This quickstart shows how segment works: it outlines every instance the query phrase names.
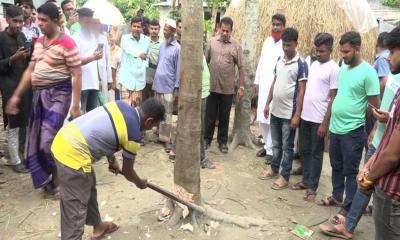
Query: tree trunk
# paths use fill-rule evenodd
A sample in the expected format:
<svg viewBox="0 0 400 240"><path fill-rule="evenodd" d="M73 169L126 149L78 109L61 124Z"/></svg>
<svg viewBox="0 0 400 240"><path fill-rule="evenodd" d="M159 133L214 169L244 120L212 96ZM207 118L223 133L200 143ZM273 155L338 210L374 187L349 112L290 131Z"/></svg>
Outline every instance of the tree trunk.
<svg viewBox="0 0 400 240"><path fill-rule="evenodd" d="M239 145L243 145L254 149L256 148L253 142L252 135L250 131L250 118L252 90L254 74L256 67L256 40L258 25L257 23L258 19L258 0L245 0L245 12L244 14L246 26L241 44L243 49L243 64L245 71L244 95L241 99L237 99L233 131L232 143L229 149L232 151Z"/></svg>
<svg viewBox="0 0 400 240"><path fill-rule="evenodd" d="M181 64L181 79L179 93L179 111L176 142L176 159L174 169L174 178L175 192L182 198L188 201L192 201L197 204L201 204L200 181L200 147L201 125L201 95L203 47L202 45L203 33L203 2L200 0L182 0L182 29ZM175 216L175 218L179 218L183 215ZM181 209L176 212L181 213Z"/></svg>

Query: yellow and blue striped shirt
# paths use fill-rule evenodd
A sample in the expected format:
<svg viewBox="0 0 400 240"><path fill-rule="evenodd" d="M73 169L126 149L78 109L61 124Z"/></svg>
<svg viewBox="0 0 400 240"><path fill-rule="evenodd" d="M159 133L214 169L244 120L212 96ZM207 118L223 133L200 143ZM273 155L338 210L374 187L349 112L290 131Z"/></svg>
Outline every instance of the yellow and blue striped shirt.
<svg viewBox="0 0 400 240"><path fill-rule="evenodd" d="M91 172L91 164L104 156L109 156L122 149L124 158L133 160L140 146L141 135L140 126L140 115L138 110L121 101L115 101L95 109L66 124L57 134L52 144L51 149L53 155L57 161L75 170L82 168L84 172Z"/></svg>

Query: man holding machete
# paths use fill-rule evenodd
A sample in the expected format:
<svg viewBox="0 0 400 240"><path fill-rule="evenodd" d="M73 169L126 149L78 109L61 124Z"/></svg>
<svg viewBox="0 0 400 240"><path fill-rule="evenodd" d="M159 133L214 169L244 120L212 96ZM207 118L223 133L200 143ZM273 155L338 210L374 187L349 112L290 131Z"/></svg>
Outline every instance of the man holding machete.
<svg viewBox="0 0 400 240"><path fill-rule="evenodd" d="M147 180L139 177L133 168L135 156L140 146L140 141L142 136L141 131L150 129L164 120L165 112L164 106L153 98L149 98L139 107L135 108L121 101L111 102L73 120L64 126L57 134L51 146L51 150L56 162L59 180L60 194L61 229L61 240L78 240L82 239L85 224L93 226L93 235L90 240L98 240L108 234L118 230L119 226L112 222L102 222L98 208L96 184L96 179L92 163L107 155L109 163L109 170L115 174L120 173L129 181L134 183L138 188L143 189L147 187ZM122 170L112 154L122 149L123 160Z"/></svg>

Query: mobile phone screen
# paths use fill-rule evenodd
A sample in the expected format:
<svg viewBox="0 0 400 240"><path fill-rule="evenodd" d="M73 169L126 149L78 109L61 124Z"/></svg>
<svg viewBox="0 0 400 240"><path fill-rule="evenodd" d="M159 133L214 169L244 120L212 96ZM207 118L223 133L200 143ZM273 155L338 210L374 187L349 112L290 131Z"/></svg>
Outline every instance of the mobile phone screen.
<svg viewBox="0 0 400 240"><path fill-rule="evenodd" d="M32 44L32 42L27 41L25 42L24 43L24 49L27 50L25 49L30 49Z"/></svg>
<svg viewBox="0 0 400 240"><path fill-rule="evenodd" d="M97 47L98 50L103 50L104 44L100 43L99 43Z"/></svg>
<svg viewBox="0 0 400 240"><path fill-rule="evenodd" d="M369 103L368 102L368 107L369 107L373 109L378 110L378 108L377 108L373 105Z"/></svg>

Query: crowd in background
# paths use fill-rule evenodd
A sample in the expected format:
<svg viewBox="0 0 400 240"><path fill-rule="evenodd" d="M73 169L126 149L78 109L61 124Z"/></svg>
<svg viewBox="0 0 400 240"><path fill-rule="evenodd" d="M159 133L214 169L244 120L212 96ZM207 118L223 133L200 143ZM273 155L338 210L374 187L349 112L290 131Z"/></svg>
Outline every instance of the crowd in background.
<svg viewBox="0 0 400 240"><path fill-rule="evenodd" d="M278 13L272 16L272 33L264 42L255 77L254 83L258 97L257 119L265 146L255 155L265 158L266 165L259 178L263 180L273 179L272 190L288 189L295 151L295 137L298 130L298 153L302 160L302 181L292 185L291 190L305 190L304 200L327 206L340 207L340 211L330 219L330 224L320 225L321 231L329 235L350 239L363 213L372 211L375 221L376 239L397 239L400 235L400 127L400 29L396 28L389 33L381 33L377 39L375 62L372 66L362 58L361 37L358 32L343 33L338 46L334 46L334 38L330 33L317 33L311 55L304 59L297 50L299 31L294 27L286 27L286 17ZM163 25L163 36L160 37L161 26L158 20L151 20L139 13L130 20L130 32L123 35L115 28L104 27L99 16L89 8L76 9L72 0L66 0L59 6L54 2L45 4L36 10L31 1L22 0L20 6L10 6L6 12L7 27L0 34L0 85L3 107L3 119L7 134L8 157L5 163L19 173L30 173L35 188L43 188L50 196L59 194L57 172L50 149L53 139L64 123L114 100L121 100L133 107L139 107L143 101L153 97L165 107L165 119L153 131L173 161L175 155L175 138L172 119L176 112L181 74L180 62L182 21L168 19ZM216 126L218 147L221 153L228 154L228 135L230 115L234 97L242 98L244 90L244 72L243 51L240 43L232 37L233 20L226 16L220 21L217 33L208 42L204 50L201 103L201 167L212 169L216 167L205 153L212 143ZM325 141L329 135L329 158L332 171L332 196L316 200L323 163ZM342 60L338 63L330 57L334 47L340 47ZM360 162L365 150L365 164L360 172ZM368 206L372 195L374 208ZM143 130L141 144L145 144Z"/></svg>

